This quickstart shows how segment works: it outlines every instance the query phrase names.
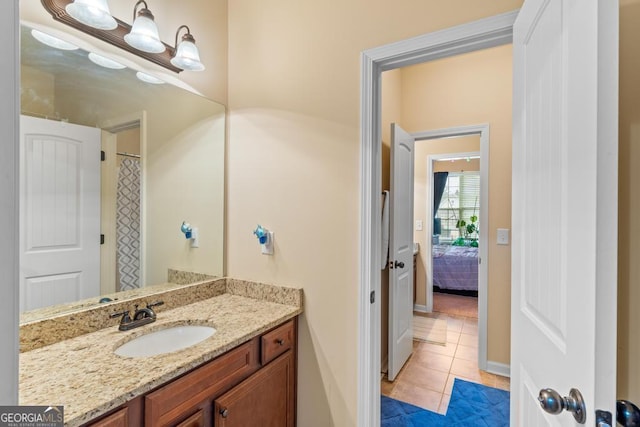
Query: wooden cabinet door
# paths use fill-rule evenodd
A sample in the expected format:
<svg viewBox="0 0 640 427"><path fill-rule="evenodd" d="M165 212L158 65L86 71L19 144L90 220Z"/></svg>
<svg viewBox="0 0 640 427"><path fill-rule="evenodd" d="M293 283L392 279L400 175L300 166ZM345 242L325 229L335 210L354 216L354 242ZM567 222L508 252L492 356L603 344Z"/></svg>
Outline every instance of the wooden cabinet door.
<svg viewBox="0 0 640 427"><path fill-rule="evenodd" d="M211 418L207 414L211 410L213 398L220 395L250 376L254 372L259 369L258 338L254 339L234 349L199 368L145 396L145 426L152 427L165 427L174 426L184 418L195 412L206 408L203 415L204 425L209 427Z"/></svg>
<svg viewBox="0 0 640 427"><path fill-rule="evenodd" d="M129 420L128 408L124 406L124 408L90 425L90 427L129 427L128 418Z"/></svg>
<svg viewBox="0 0 640 427"><path fill-rule="evenodd" d="M295 423L295 365L293 352L289 351L216 400L214 408L214 427L293 427Z"/></svg>
<svg viewBox="0 0 640 427"><path fill-rule="evenodd" d="M141 427L144 425L143 412L143 397L136 397L121 407L116 409L111 413L96 420L90 421L82 427Z"/></svg>
<svg viewBox="0 0 640 427"><path fill-rule="evenodd" d="M205 410L200 410L182 422L176 425L176 427L206 427L205 416Z"/></svg>

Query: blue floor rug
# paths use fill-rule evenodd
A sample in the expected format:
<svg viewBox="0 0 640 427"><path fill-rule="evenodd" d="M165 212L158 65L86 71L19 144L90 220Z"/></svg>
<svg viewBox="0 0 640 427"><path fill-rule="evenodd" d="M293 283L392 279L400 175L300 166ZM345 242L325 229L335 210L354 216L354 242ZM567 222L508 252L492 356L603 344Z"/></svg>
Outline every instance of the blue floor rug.
<svg viewBox="0 0 640 427"><path fill-rule="evenodd" d="M509 427L509 392L455 378L453 389L446 416L435 413L385 396L381 396L381 427L457 426L462 427Z"/></svg>

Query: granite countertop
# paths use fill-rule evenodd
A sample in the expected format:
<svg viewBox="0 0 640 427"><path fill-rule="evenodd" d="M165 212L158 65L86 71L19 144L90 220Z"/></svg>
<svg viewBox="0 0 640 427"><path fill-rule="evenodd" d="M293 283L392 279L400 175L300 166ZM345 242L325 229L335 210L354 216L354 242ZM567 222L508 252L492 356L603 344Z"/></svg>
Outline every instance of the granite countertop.
<svg viewBox="0 0 640 427"><path fill-rule="evenodd" d="M276 289L271 285L258 285L258 295L250 296L252 287L248 282L229 283L226 293L200 301L163 311L158 314L158 321L123 333L113 326L32 350L20 354L20 388L19 397L21 405L64 405L65 424L71 426L79 425L108 412L135 397L143 394L222 354L229 350L302 313L301 289L289 289L299 293L299 297L285 298L280 302L274 302L273 291L269 296L259 295L265 286ZM214 335L198 344L176 352L142 358L128 358L115 355L113 350L124 343L140 335L180 324L193 324L208 325L217 329Z"/></svg>

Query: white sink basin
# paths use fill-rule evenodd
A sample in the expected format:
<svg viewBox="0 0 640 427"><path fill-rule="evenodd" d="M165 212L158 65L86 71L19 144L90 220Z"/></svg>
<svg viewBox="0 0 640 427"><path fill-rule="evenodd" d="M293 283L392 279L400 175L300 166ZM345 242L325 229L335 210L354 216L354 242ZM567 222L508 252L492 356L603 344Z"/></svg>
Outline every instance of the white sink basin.
<svg viewBox="0 0 640 427"><path fill-rule="evenodd" d="M214 327L195 325L182 325L160 330L143 335L132 340L122 345L114 350L114 354L125 357L146 357L173 352L187 348L200 342L212 336L216 331Z"/></svg>

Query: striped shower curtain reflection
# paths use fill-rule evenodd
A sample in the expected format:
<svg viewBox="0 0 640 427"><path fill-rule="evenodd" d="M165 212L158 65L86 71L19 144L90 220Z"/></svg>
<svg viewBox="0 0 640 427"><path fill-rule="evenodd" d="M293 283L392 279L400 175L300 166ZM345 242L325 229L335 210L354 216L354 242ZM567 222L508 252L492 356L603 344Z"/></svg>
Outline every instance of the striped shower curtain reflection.
<svg viewBox="0 0 640 427"><path fill-rule="evenodd" d="M140 288L140 180L141 170L139 160L127 158L122 160L119 170L117 189L116 216L117 259L118 291Z"/></svg>

